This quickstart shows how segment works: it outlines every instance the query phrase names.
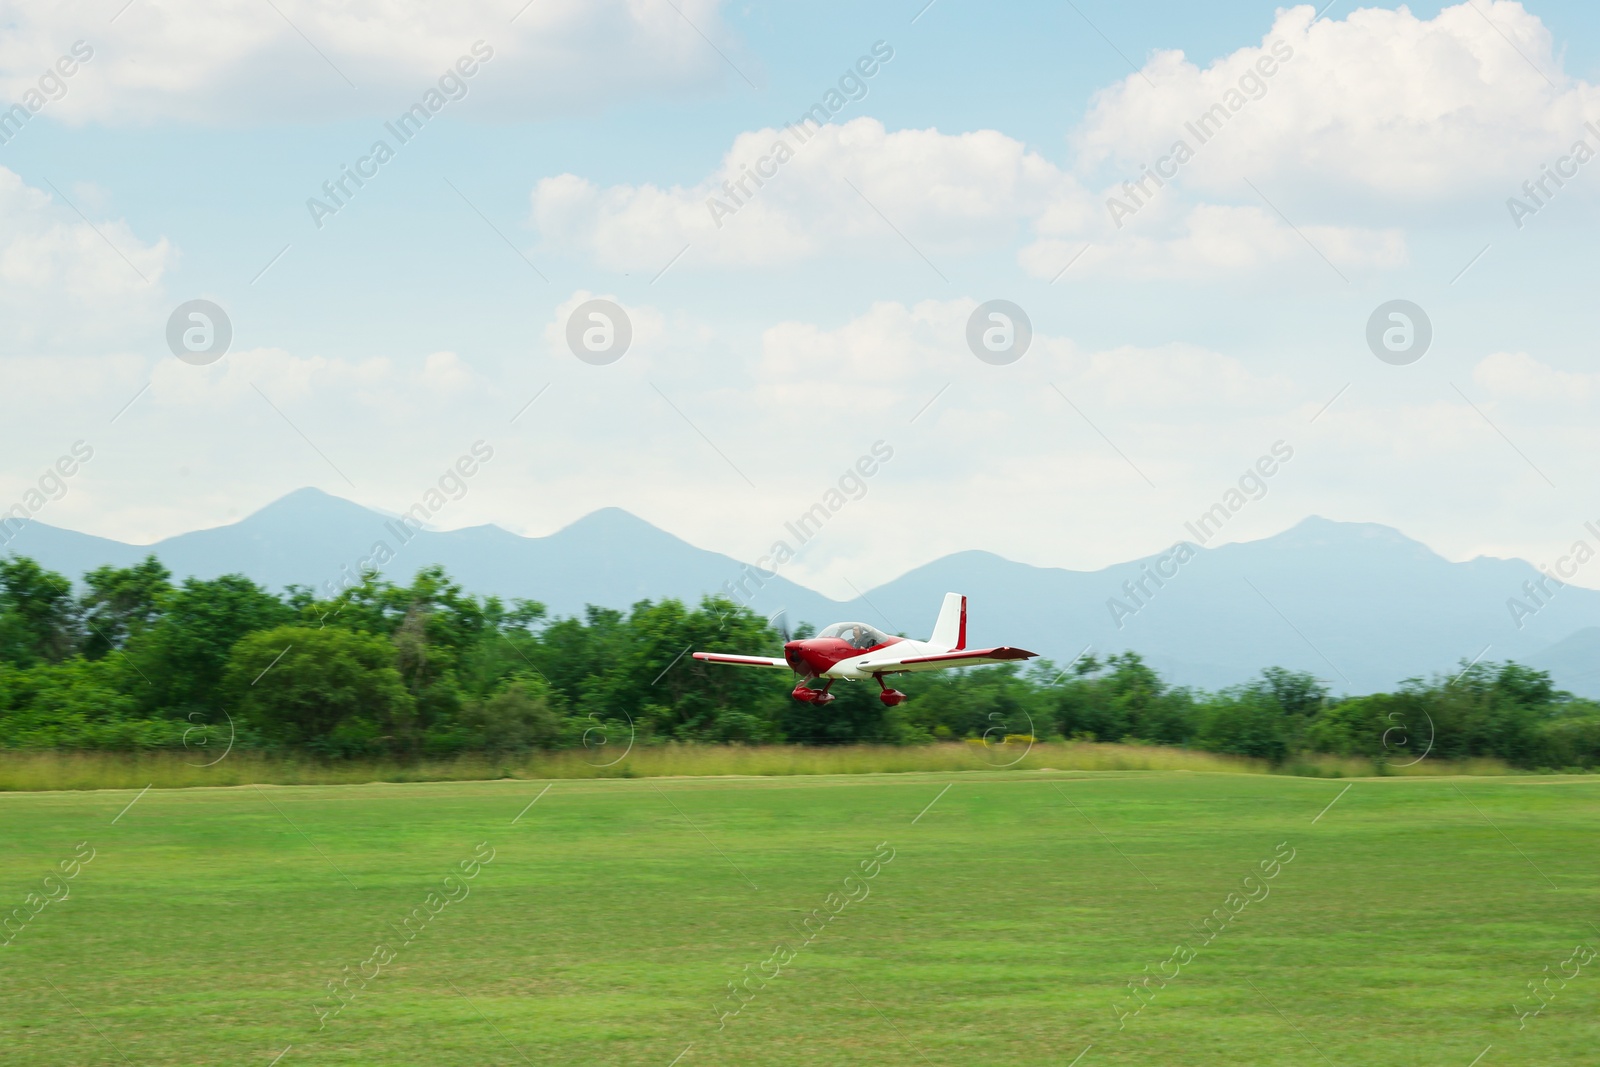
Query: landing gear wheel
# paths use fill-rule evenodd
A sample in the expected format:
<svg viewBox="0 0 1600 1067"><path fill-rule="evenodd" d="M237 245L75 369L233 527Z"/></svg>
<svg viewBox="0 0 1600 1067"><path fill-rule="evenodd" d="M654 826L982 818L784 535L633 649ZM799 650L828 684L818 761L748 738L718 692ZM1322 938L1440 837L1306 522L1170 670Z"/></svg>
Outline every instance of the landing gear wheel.
<svg viewBox="0 0 1600 1067"><path fill-rule="evenodd" d="M810 687L803 681L798 683L791 694L794 699L801 702L822 705L830 703L837 698L829 692L832 682L831 678L820 691Z"/></svg>
<svg viewBox="0 0 1600 1067"><path fill-rule="evenodd" d="M880 675L874 675L874 679L880 684L880 699L885 706L890 707L898 706L907 699L906 694L886 687Z"/></svg>

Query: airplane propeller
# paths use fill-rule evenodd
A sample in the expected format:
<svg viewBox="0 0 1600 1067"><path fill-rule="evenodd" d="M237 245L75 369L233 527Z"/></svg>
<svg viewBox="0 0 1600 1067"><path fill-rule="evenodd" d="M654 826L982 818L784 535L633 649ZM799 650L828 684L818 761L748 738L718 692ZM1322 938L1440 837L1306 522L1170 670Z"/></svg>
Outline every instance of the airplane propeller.
<svg viewBox="0 0 1600 1067"><path fill-rule="evenodd" d="M768 623L776 628L780 634L785 644L793 640L791 628L789 624L786 608L781 608L767 619Z"/></svg>

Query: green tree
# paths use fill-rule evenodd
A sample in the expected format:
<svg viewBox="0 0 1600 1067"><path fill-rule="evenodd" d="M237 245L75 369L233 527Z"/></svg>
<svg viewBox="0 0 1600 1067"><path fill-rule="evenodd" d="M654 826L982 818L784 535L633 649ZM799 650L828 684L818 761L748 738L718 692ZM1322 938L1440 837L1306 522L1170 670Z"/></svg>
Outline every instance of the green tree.
<svg viewBox="0 0 1600 1067"><path fill-rule="evenodd" d="M498 597L479 599L467 594L437 565L420 569L409 585L397 585L375 576L327 601L317 601L308 589L291 588L290 602L306 625L335 627L389 637L396 649L396 667L413 699L419 728L430 751L458 743L457 721L467 699L486 699L512 673L537 669L528 657L530 628L546 615L542 604L518 600L508 609ZM506 658L522 656L520 664Z"/></svg>
<svg viewBox="0 0 1600 1067"><path fill-rule="evenodd" d="M489 751L509 751L556 747L562 736L562 717L558 709L559 702L545 681L534 674L510 678L497 692L483 700L470 699L463 705L458 721L457 747Z"/></svg>
<svg viewBox="0 0 1600 1067"><path fill-rule="evenodd" d="M1538 761L1541 725L1558 715L1561 704L1571 696L1555 691L1548 674L1513 663L1498 664L1481 662L1467 665L1453 678L1436 677L1430 685L1414 679L1403 684L1399 693L1407 697L1417 712L1406 724L1415 730L1429 729L1436 737L1435 753L1445 758L1495 756L1522 765L1533 765Z"/></svg>
<svg viewBox="0 0 1600 1067"><path fill-rule="evenodd" d="M1389 694L1374 694L1333 701L1307 725L1303 741L1310 750L1344 756L1353 756L1398 759L1401 752L1410 752L1414 740L1416 756L1425 751L1428 738L1425 718L1416 712L1417 701ZM1420 734L1409 727L1408 719L1421 728Z"/></svg>
<svg viewBox="0 0 1600 1067"><path fill-rule="evenodd" d="M1257 684L1270 696L1284 715L1308 719L1315 715L1323 707L1328 695L1326 687L1311 674L1277 667L1268 667L1261 672L1261 680Z"/></svg>
<svg viewBox="0 0 1600 1067"><path fill-rule="evenodd" d="M1048 705L1043 687L1045 682L1021 673L1014 664L895 677L886 681L908 693L909 701L901 707L905 718L928 738L987 738L995 742L1007 735L1039 735L1054 732L1053 710ZM875 696L876 685L869 689Z"/></svg>
<svg viewBox="0 0 1600 1067"><path fill-rule="evenodd" d="M171 574L152 554L133 567L119 568L106 565L89 572L84 578L86 590L80 600L85 625L84 654L92 659L99 658L124 645L128 639L147 630L160 615L162 602L172 594Z"/></svg>
<svg viewBox="0 0 1600 1067"><path fill-rule="evenodd" d="M1095 674L1084 673L1057 689L1055 714L1060 733L1068 737L1087 735L1101 741L1117 742L1126 738L1166 744L1183 744L1192 733L1193 698L1187 690L1170 688L1136 652L1110 654Z"/></svg>
<svg viewBox="0 0 1600 1067"><path fill-rule="evenodd" d="M383 752L411 752L417 745L415 702L395 665L395 646L385 637L332 627L319 629L289 625L247 635L234 646L226 668L225 687L237 717L251 724L266 740L290 746L301 746L325 755L347 756Z"/></svg>
<svg viewBox="0 0 1600 1067"><path fill-rule="evenodd" d="M52 663L62 661L74 651L78 642L77 614L70 583L62 576L44 569L30 558L14 556L0 560L0 660L19 666L42 662Z"/></svg>
<svg viewBox="0 0 1600 1067"><path fill-rule="evenodd" d="M232 648L242 637L289 623L293 613L282 601L242 575L226 575L213 580L186 579L181 586L159 597L160 618L153 625L129 640L125 650L146 683L143 694L146 709L177 718L197 709L214 710L219 706L219 690Z"/></svg>
<svg viewBox="0 0 1600 1067"><path fill-rule="evenodd" d="M653 735L688 740L757 742L781 739L779 721L796 678L787 671L729 668L692 659L692 651L740 651L781 656L782 639L760 616L722 597L704 598L696 609L688 610L676 600L637 603L625 623L632 653L615 666L616 680L608 688L615 692L626 692Z"/></svg>
<svg viewBox="0 0 1600 1067"><path fill-rule="evenodd" d="M787 672L732 669L696 661L690 653L697 650L726 651L779 650L782 641L759 616L722 598L706 598L692 611L676 600L640 601L627 613L590 606L582 619L562 619L545 626L529 658L585 729L604 726L607 737L632 729L642 738L719 741L767 741L782 737L777 724L795 680Z"/></svg>
<svg viewBox="0 0 1600 1067"><path fill-rule="evenodd" d="M41 748L139 748L180 746L186 724L170 720L151 720L141 717L130 680L138 681L123 661L112 659L90 661L76 655L58 663L41 663L20 670L0 664L0 747Z"/></svg>
<svg viewBox="0 0 1600 1067"><path fill-rule="evenodd" d="M1538 738L1539 764L1553 768L1593 768L1600 765L1600 710L1593 702L1577 701L1560 715L1540 727Z"/></svg>
<svg viewBox="0 0 1600 1067"><path fill-rule="evenodd" d="M1289 753L1290 735L1282 709L1269 686L1253 685L1224 691L1198 704L1196 710L1197 728L1194 742L1196 746L1211 751L1258 758L1279 762Z"/></svg>

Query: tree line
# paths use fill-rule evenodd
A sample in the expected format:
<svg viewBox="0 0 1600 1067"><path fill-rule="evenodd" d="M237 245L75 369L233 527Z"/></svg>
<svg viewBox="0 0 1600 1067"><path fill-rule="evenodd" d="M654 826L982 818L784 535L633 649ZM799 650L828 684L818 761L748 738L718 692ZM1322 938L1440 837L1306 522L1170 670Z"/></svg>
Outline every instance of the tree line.
<svg viewBox="0 0 1600 1067"><path fill-rule="evenodd" d="M1513 663L1469 664L1457 675L1407 681L1393 692L1336 698L1312 675L1273 667L1247 683L1212 693L1171 685L1134 652L1082 657L1065 667L1046 661L902 677L894 683L912 698L896 708L883 707L872 684L835 685L836 701L823 707L793 701L789 673L708 666L687 655L690 649L777 654L782 640L763 618L725 598L708 597L692 608L675 600L641 601L626 612L590 606L581 617L552 617L538 602L469 595L439 567L424 568L405 586L376 576L329 599L298 585L276 594L240 575L177 581L153 555L132 567L97 567L75 585L24 556L0 559L0 748L162 749L182 747L196 732L224 728L235 745L327 757L444 757L461 752L571 747L627 730L640 744L667 741L822 744L993 741L1009 735L1180 746L1282 762L1306 752L1396 761L1493 757L1527 769L1600 766L1600 705L1556 690L1547 674Z"/></svg>

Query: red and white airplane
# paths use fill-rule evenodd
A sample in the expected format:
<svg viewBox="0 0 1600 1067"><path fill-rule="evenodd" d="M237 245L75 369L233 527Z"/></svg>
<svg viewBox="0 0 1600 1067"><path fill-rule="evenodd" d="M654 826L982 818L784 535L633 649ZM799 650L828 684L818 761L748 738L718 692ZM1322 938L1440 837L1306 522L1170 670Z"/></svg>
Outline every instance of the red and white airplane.
<svg viewBox="0 0 1600 1067"><path fill-rule="evenodd" d="M825 705L836 698L828 691L836 679L879 681L881 702L892 707L906 700L905 694L884 685L884 675L1026 660L1037 654L1008 646L967 650L967 597L953 592L946 595L931 636L926 642L891 636L867 624L855 622L835 623L809 639L791 640L786 632L783 659L696 651L693 658L709 663L792 670L802 677L791 694L798 701ZM813 689L805 683L812 678L826 679L823 690Z"/></svg>

